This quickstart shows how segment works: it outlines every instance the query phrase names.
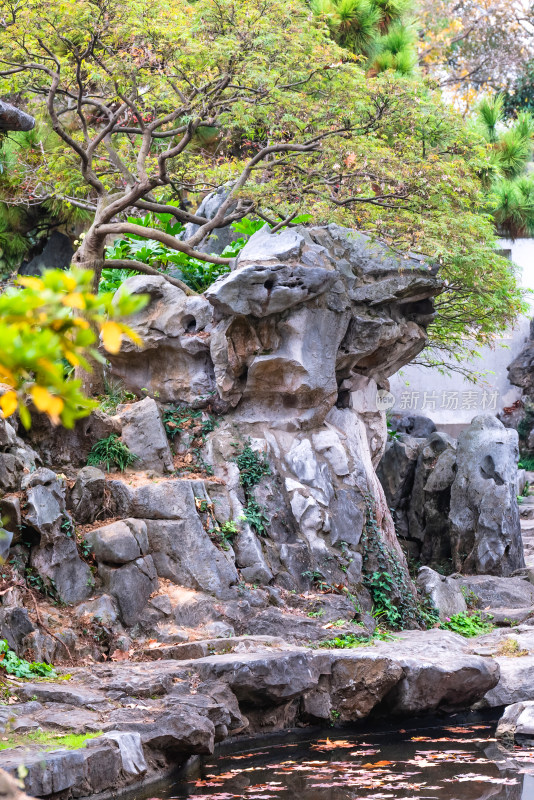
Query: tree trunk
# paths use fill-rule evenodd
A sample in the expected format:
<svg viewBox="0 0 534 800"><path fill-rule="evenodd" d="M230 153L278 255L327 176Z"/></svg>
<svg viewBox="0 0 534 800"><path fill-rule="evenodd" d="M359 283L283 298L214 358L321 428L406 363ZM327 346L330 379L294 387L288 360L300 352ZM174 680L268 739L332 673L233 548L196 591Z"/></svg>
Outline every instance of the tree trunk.
<svg viewBox="0 0 534 800"><path fill-rule="evenodd" d="M93 292L97 293L104 262L105 242L106 237L98 234L97 228L98 222L98 210L95 219L84 238L82 243L73 258L72 264L83 269L89 269L94 272L93 285ZM82 390L87 396L92 397L103 394L105 390L104 381L104 365L90 356L87 359L91 366L90 373L78 366L75 370L75 377L82 382ZM96 337L96 347L98 344L99 332L97 326L91 325Z"/></svg>

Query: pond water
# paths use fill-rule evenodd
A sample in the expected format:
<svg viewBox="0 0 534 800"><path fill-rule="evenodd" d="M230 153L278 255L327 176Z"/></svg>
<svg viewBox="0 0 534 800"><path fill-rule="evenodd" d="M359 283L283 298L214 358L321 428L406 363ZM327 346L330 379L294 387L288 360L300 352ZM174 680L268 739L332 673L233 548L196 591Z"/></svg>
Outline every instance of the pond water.
<svg viewBox="0 0 534 800"><path fill-rule="evenodd" d="M534 800L534 751L521 751L524 773L507 769L493 737L496 724L485 721L474 724L452 723L442 726L419 729L357 733L330 728L313 734L315 738L267 739L259 748L231 752L199 760L195 766L164 786L160 785L144 797L176 798L182 800L317 800L487 800Z"/></svg>

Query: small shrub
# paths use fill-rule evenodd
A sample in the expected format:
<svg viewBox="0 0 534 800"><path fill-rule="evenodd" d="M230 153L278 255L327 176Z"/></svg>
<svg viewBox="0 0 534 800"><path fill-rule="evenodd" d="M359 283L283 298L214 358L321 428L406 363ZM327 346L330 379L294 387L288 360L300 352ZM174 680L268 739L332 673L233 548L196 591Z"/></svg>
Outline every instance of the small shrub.
<svg viewBox="0 0 534 800"><path fill-rule="evenodd" d="M267 459L251 449L250 443L247 443L242 452L234 459L240 472L240 482L246 492L258 485L264 475L271 475L271 470Z"/></svg>
<svg viewBox="0 0 534 800"><path fill-rule="evenodd" d="M113 465L122 472L138 459L119 438L116 434L112 434L108 437L100 440L92 447L87 460L87 465L98 466L105 465L107 471L110 472Z"/></svg>
<svg viewBox="0 0 534 800"><path fill-rule="evenodd" d="M28 662L27 660L19 658L14 651L10 650L7 640L0 640L0 668L4 669L6 673L22 679L29 679L37 677L50 678L57 677L57 674L52 666L41 662Z"/></svg>
<svg viewBox="0 0 534 800"><path fill-rule="evenodd" d="M517 640L512 637L508 637L502 641L501 641L495 653L496 656L515 657L523 657L529 655L529 651L525 649L521 650Z"/></svg>
<svg viewBox="0 0 534 800"><path fill-rule="evenodd" d="M534 458L528 457L524 457L518 462L518 467L527 471L534 471Z"/></svg>
<svg viewBox="0 0 534 800"><path fill-rule="evenodd" d="M267 534L267 525L269 524L269 520L265 513L265 508L259 504L257 502L254 497L251 496L248 500L247 504L244 508L244 518L251 527L255 530L258 535L263 536Z"/></svg>
<svg viewBox="0 0 534 800"><path fill-rule="evenodd" d="M478 608L480 604L480 599L476 593L473 590L469 589L464 585L461 589L462 594L465 600L467 606L470 610Z"/></svg>
<svg viewBox="0 0 534 800"><path fill-rule="evenodd" d="M469 613L463 612L452 616L440 624L440 628L460 634L465 637L473 637L490 632L494 627L487 617L483 618L479 612Z"/></svg>
<svg viewBox="0 0 534 800"><path fill-rule="evenodd" d="M337 637L320 643L318 647L332 649L351 649L362 646L370 645L378 641L392 641L396 638L392 634L378 627L372 635L358 635L350 633L341 634Z"/></svg>
<svg viewBox="0 0 534 800"><path fill-rule="evenodd" d="M101 411L112 415L116 412L118 405L136 401L137 399L136 395L126 390L120 382L108 380L104 380L104 394L97 397Z"/></svg>

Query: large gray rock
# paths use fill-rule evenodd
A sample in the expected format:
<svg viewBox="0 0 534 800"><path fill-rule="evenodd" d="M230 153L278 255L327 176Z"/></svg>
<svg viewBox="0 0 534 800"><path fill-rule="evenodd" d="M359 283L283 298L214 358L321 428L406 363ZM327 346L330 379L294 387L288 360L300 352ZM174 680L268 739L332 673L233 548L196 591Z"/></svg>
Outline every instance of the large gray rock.
<svg viewBox="0 0 534 800"><path fill-rule="evenodd" d="M48 588L53 590L64 603L75 604L87 598L91 595L94 582L89 566L80 558L74 540L64 535L58 537L53 541L32 549L30 564L33 570L39 574Z"/></svg>
<svg viewBox="0 0 534 800"><path fill-rule="evenodd" d="M479 608L492 610L502 608L512 609L517 608L534 608L534 586L527 580L517 577L499 577L487 575L474 575L472 576L454 576L451 580L464 590L464 594L468 595Z"/></svg>
<svg viewBox="0 0 534 800"><path fill-rule="evenodd" d="M506 707L504 712L499 721L496 732L496 738L501 739L509 744L513 744L516 740L519 744L526 739L534 739L534 701L524 701L515 703Z"/></svg>
<svg viewBox="0 0 534 800"><path fill-rule="evenodd" d="M148 470L160 474L173 471L173 462L168 440L156 402L151 397L145 397L144 399L121 408L118 415L122 430L121 438L123 442L137 458L130 467L135 470Z"/></svg>
<svg viewBox="0 0 534 800"><path fill-rule="evenodd" d="M495 708L521 702L534 700L534 655L517 657L497 657L493 660L498 664L500 675L498 683L486 693L482 702L482 706Z"/></svg>
<svg viewBox="0 0 534 800"><path fill-rule="evenodd" d="M518 448L517 432L505 428L497 418L490 415L481 415L474 418L469 427L459 435L457 454L457 472L451 490L451 508L450 512L452 552L455 568L460 572L498 575L505 576L524 566L519 513L516 495Z"/></svg>
<svg viewBox="0 0 534 800"><path fill-rule="evenodd" d="M146 520L150 551L158 575L181 585L208 592L220 597L231 585L238 583L239 577L234 565L224 552L215 547L202 525L193 504L189 515L180 520Z"/></svg>
<svg viewBox="0 0 534 800"><path fill-rule="evenodd" d="M40 254L35 256L28 262L24 262L19 269L19 274L26 275L41 275L45 269L66 269L70 266L74 253L74 249L71 239L66 235L57 230L52 232L45 245L44 249Z"/></svg>
<svg viewBox="0 0 534 800"><path fill-rule="evenodd" d="M352 721L366 717L370 712L402 678L404 674L402 666L391 658L378 656L370 656L365 653L333 657L331 684L331 700L333 708L339 713L339 718L343 721Z"/></svg>
<svg viewBox="0 0 534 800"><path fill-rule="evenodd" d="M414 480L416 467L421 447L421 443L406 434L400 434L398 438L387 442L384 454L377 468L377 475L383 487L390 508L394 508L397 533L404 538L409 538L409 530L407 517Z"/></svg>
<svg viewBox="0 0 534 800"><path fill-rule="evenodd" d="M103 564L99 565L98 571L107 592L117 600L122 620L126 626L130 627L139 622L140 615L146 605L151 594L156 591L158 587L157 575L151 555L147 555L118 568L114 568Z"/></svg>
<svg viewBox="0 0 534 800"><path fill-rule="evenodd" d="M230 224L220 228L215 228L196 248L198 251L208 253L221 254L225 248L238 239L241 235L234 232ZM221 205L226 199L228 195L228 189L223 186L208 194L203 200L196 211L196 215L211 220L219 210ZM199 228L199 225L192 223L187 223L182 238L187 239L194 235ZM226 213L231 213L235 208L235 203L231 205ZM183 277L177 269L173 274L179 277Z"/></svg>
<svg viewBox="0 0 534 800"><path fill-rule="evenodd" d="M54 591L63 602L70 604L79 602L90 596L93 583L92 576L88 565L80 558L66 511L65 496L65 485L62 479L49 469L42 468L25 476L21 484L26 491L26 522L39 534L40 542L31 549L30 565L41 577L47 586ZM62 527L67 522L68 531Z"/></svg>
<svg viewBox="0 0 534 800"><path fill-rule="evenodd" d="M140 396L145 392L164 403L193 402L211 395L215 388L213 369L209 352L209 339L206 335L208 326L211 322L213 309L203 296L188 296L178 288L172 285L162 277L149 277L141 275L128 279L122 290L132 294L149 294L150 301L143 310L129 318L129 322L139 334L143 342L142 350L135 345L124 340L119 354L110 356L113 376L119 379L127 389Z"/></svg>
<svg viewBox="0 0 534 800"><path fill-rule="evenodd" d="M439 565L449 561L451 556L450 521L449 517L451 488L456 472L456 442L446 434L441 432L434 432L422 446L416 468L411 496L409 501L408 520L409 537L420 544L422 561L426 564Z"/></svg>
<svg viewBox="0 0 534 800"><path fill-rule="evenodd" d="M497 660L472 654L465 639L457 634L437 629L425 631L407 631L400 635L400 640L371 650L391 657L403 667L404 675L387 696L384 701L389 712L402 715L415 714L440 708L448 710L469 706L491 692L498 683L500 672Z"/></svg>
<svg viewBox="0 0 534 800"><path fill-rule="evenodd" d="M132 519L125 519L91 531L86 536L86 541L91 545L91 549L97 561L115 565L125 564L147 554L149 549L146 524L142 520Z"/></svg>
<svg viewBox="0 0 534 800"><path fill-rule="evenodd" d="M452 579L438 573L426 566L421 568L418 573L416 582L418 587L431 601L434 607L438 610L440 619L445 620L454 615L467 612L467 606L465 598L460 585Z"/></svg>

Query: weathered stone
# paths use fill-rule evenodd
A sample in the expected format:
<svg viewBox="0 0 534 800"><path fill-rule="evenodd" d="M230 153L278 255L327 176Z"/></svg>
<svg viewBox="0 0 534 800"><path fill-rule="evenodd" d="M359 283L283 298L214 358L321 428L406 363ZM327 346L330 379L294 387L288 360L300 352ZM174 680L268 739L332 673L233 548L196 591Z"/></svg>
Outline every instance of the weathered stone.
<svg viewBox="0 0 534 800"><path fill-rule="evenodd" d="M438 610L440 619L444 620L454 615L467 612L467 606L465 598L462 592L462 587L458 582L451 578L441 575L428 567L421 567L417 576L417 584L419 588L431 601L434 607Z"/></svg>
<svg viewBox="0 0 534 800"><path fill-rule="evenodd" d="M18 653L21 652L24 637L33 631L34 627L28 615L28 611L24 608L17 607L11 608L4 608L3 606L0 610L0 638L6 639L11 649Z"/></svg>
<svg viewBox="0 0 534 800"><path fill-rule="evenodd" d="M391 658L353 654L343 656L333 656L332 663L331 694L332 707L339 712L339 718L344 721L349 721L366 717L370 712L400 680L404 674L402 666Z"/></svg>
<svg viewBox="0 0 534 800"><path fill-rule="evenodd" d="M422 561L426 564L440 565L451 560L451 523L449 518L451 486L456 475L456 442L444 432L434 432L422 446L418 459L407 513L408 534L411 539L420 543Z"/></svg>
<svg viewBox="0 0 534 800"><path fill-rule="evenodd" d="M113 598L108 595L104 594L98 596L78 605L73 609L73 613L80 618L86 617L97 623L104 625L111 625L116 622L118 615L118 608Z"/></svg>
<svg viewBox="0 0 534 800"><path fill-rule="evenodd" d="M121 290L133 294L148 294L151 300L140 312L129 318L129 322L139 334L143 342L141 351L134 343L124 340L119 354L106 356L111 360L113 376L122 381L126 388L140 396L146 391L163 403L194 402L200 397L210 396L215 388L212 363L209 354L209 341L206 337L206 329L212 318L212 307L202 295L189 297L162 277L154 276L135 276L125 281Z"/></svg>
<svg viewBox="0 0 534 800"><path fill-rule="evenodd" d="M413 438L419 438L428 439L436 430L436 425L432 420L425 416L416 414L410 415L393 414L391 418L391 424L393 429L399 433L407 434Z"/></svg>
<svg viewBox="0 0 534 800"><path fill-rule="evenodd" d="M97 468L92 466L87 466L80 470L76 478L76 482L69 495L69 506L72 510L74 517L79 523L84 524L94 521L98 516L102 514L102 508L104 501L106 481L104 472Z"/></svg>
<svg viewBox="0 0 534 800"><path fill-rule="evenodd" d="M47 584L52 586L61 600L68 604L75 604L90 596L94 582L89 567L80 557L74 540L64 535L57 537L51 542L32 549L30 560L31 567L38 572Z"/></svg>
<svg viewBox="0 0 534 800"><path fill-rule="evenodd" d="M74 252L72 241L67 235L56 230L52 232L47 240L44 248L40 254L35 256L29 261L22 264L19 270L19 274L24 275L41 275L45 269L67 269L70 265Z"/></svg>
<svg viewBox="0 0 534 800"><path fill-rule="evenodd" d="M121 423L122 432L121 437L122 441L136 457L136 461L132 463L131 468L137 470L148 470L161 474L173 471L172 457L167 437L156 402L150 397L146 397L137 403L130 404L120 409L118 416Z"/></svg>
<svg viewBox="0 0 534 800"><path fill-rule="evenodd" d="M115 565L125 564L147 554L149 549L146 524L142 520L132 519L127 519L112 523L101 528L94 529L85 536L97 561Z"/></svg>
<svg viewBox="0 0 534 800"><path fill-rule="evenodd" d="M460 572L499 575L508 575L524 566L518 505L516 495L516 479L518 455L517 432L505 428L500 421L488 414L475 417L468 428L459 435L457 454L457 473L451 489L451 538L455 568Z"/></svg>
<svg viewBox="0 0 534 800"><path fill-rule="evenodd" d="M229 223L226 227L216 228L195 248L201 252L221 254L224 249L241 236L234 232L232 227ZM203 200L195 213L198 216L211 220L219 210L221 205L226 199L228 195L228 188L224 186L208 194ZM199 228L199 224L187 223L184 230L183 237L187 239L196 233ZM169 274L182 278L184 277L178 268ZM232 212L235 207L235 203L230 205L226 213Z"/></svg>
<svg viewBox="0 0 534 800"><path fill-rule="evenodd" d="M10 104L2 100L0 103L0 129L4 131L28 131L34 128L35 124L35 119L30 115Z"/></svg>
<svg viewBox="0 0 534 800"><path fill-rule="evenodd" d="M330 673L329 654L318 655L308 651L291 651L286 653L248 654L212 656L195 662L195 670L204 681L213 679L227 683L241 704L261 704L278 703L293 698L315 687L321 674Z"/></svg>
<svg viewBox="0 0 534 800"><path fill-rule="evenodd" d="M175 519L165 520L146 520L150 551L158 575L185 586L209 592L219 596L230 586L237 583L239 579L235 567L222 551L216 548L204 529L194 506L194 498L191 494L189 515L180 520Z"/></svg>
<svg viewBox="0 0 534 800"><path fill-rule="evenodd" d="M451 578L472 600L479 608L491 610L501 608L528 608L534 606L534 586L527 580L516 577L501 577L486 575L472 576L455 576Z"/></svg>
<svg viewBox="0 0 534 800"><path fill-rule="evenodd" d="M32 413L32 427L23 435L28 441L39 453L44 463L68 467L85 467L91 448L100 440L106 438L112 434L120 434L120 426L117 420L97 409L88 416L77 421L72 429L54 426L46 414Z"/></svg>
<svg viewBox="0 0 534 800"><path fill-rule="evenodd" d="M92 740L92 744L97 745L103 742L113 742L118 749L120 758L120 767L125 775L144 775L148 769L143 750L140 734L136 732L116 731L107 731L104 736L96 740Z"/></svg>
<svg viewBox="0 0 534 800"><path fill-rule="evenodd" d="M151 556L147 555L118 568L114 568L103 564L99 565L99 573L107 592L116 598L119 608L121 617L125 625L132 626L138 622L139 616L147 603L150 596L158 587L157 574Z"/></svg>
<svg viewBox="0 0 534 800"><path fill-rule="evenodd" d="M404 675L383 701L389 712L397 714L411 714L439 708L450 709L466 707L479 700L497 685L499 678L499 665L494 660L471 654L465 639L457 634L436 629L425 631L411 631L402 633L399 641L369 650L369 654L375 653L393 658L404 669Z"/></svg>
<svg viewBox="0 0 534 800"><path fill-rule="evenodd" d="M124 774L127 775L121 762L121 754L118 750L103 743L93 748L89 748L89 740L86 744L87 750L85 754L85 769L88 783L92 793L96 794L103 791L116 788L120 783L120 779L121 767Z"/></svg>
<svg viewBox="0 0 534 800"><path fill-rule="evenodd" d="M534 656L530 655L517 658L497 657L493 660L499 665L500 675L498 683L486 693L481 705L492 707L506 706L515 703L534 700Z"/></svg>

